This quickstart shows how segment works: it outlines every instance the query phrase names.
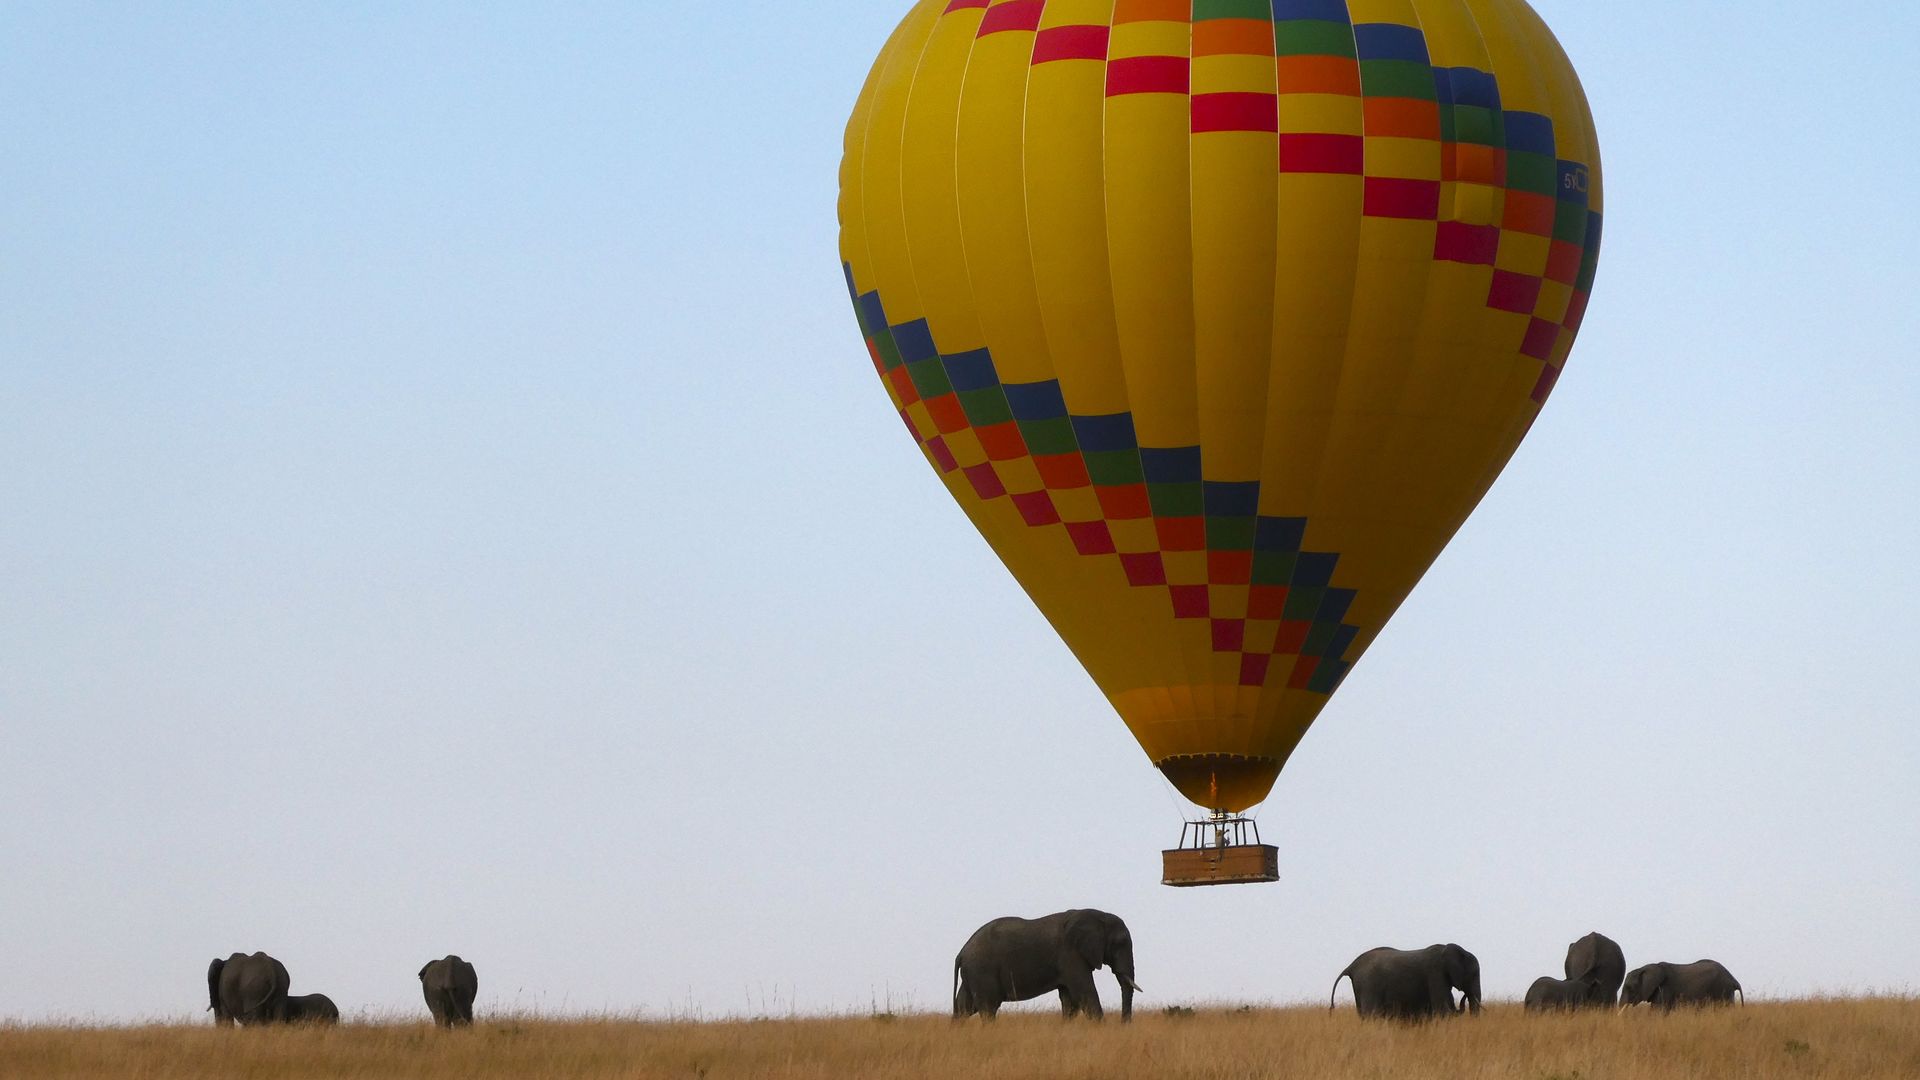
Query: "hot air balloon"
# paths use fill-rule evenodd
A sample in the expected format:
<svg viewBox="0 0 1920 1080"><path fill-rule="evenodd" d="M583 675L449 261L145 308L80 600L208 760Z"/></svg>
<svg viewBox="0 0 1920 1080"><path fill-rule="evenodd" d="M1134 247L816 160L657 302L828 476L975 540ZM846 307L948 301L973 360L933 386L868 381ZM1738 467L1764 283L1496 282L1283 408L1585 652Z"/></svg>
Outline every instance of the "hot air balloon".
<svg viewBox="0 0 1920 1080"><path fill-rule="evenodd" d="M861 332L890 402L947 489L1078 658L1161 773L1207 815L1163 864L1170 885L1275 879L1273 848L1246 839L1243 813L1265 798L1310 724L1486 491L1532 425L1566 362L1594 280L1602 222L1599 156L1590 113L1574 70L1546 25L1524 0L919 0L886 43L852 111L840 177L840 253Z"/></svg>

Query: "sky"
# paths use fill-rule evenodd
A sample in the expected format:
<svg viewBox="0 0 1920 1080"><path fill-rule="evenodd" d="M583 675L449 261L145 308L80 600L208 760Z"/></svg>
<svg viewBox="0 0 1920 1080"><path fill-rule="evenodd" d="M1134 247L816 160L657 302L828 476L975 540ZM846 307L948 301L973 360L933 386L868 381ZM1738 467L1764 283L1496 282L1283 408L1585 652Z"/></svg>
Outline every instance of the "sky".
<svg viewBox="0 0 1920 1080"><path fill-rule="evenodd" d="M1584 77L1606 157L1607 249L1580 342L1550 404L1506 472L1319 718L1257 818L1284 876L1266 887L1177 890L1158 885L1158 851L1178 838L1182 806L899 429L860 343L838 266L834 204L842 130L857 89L905 2L674 4L8 5L0 9L0 694L0 1019L202 1019L209 958L264 948L352 1016L423 1014L415 971L451 951L479 967L480 1009L716 1016L946 1009L956 948L987 918L1092 905L1122 914L1135 932L1143 1008L1201 1001L1314 1001L1364 948L1457 940L1480 956L1488 996L1516 998L1589 929L1620 940L1630 962L1721 958L1756 997L1920 989L1920 681L1920 378L1919 229L1911 5L1860 1L1813 21L1803 3L1536 2Z"/></svg>

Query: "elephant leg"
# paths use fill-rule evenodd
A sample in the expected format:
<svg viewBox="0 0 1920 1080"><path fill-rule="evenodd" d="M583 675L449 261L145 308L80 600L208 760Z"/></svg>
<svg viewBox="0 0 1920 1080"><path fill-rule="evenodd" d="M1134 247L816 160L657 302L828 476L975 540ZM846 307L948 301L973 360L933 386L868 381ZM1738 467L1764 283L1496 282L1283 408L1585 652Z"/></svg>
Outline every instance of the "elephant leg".
<svg viewBox="0 0 1920 1080"><path fill-rule="evenodd" d="M1078 1013L1079 1009L1074 999L1066 988L1062 987L1058 992L1059 1000L1063 1019L1070 1019Z"/></svg>
<svg viewBox="0 0 1920 1080"><path fill-rule="evenodd" d="M1091 970L1073 970L1063 973L1061 992L1063 999L1070 997L1077 1007L1076 1011L1084 1014L1094 1020L1103 1020L1103 1012Z"/></svg>

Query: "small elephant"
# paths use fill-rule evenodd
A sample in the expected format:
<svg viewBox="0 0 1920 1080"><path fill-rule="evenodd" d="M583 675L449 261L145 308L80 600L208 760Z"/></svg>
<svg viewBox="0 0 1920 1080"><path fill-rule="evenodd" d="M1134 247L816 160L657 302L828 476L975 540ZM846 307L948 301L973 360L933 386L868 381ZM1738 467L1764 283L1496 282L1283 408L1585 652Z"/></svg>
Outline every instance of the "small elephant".
<svg viewBox="0 0 1920 1080"><path fill-rule="evenodd" d="M333 1001L325 994L309 994L286 997L283 1007L283 1019L289 1023L338 1024L340 1017L339 1010Z"/></svg>
<svg viewBox="0 0 1920 1080"><path fill-rule="evenodd" d="M211 962L207 975L210 1005L217 1026L248 1025L276 1022L282 1019L290 981L287 970L278 960L261 951L250 955L235 952L226 959L216 959Z"/></svg>
<svg viewBox="0 0 1920 1080"><path fill-rule="evenodd" d="M1656 963L1634 969L1625 976L1621 1005L1626 1007L1647 1003L1669 1012L1677 1005L1733 1004L1736 997L1744 1004L1744 991L1725 966L1714 960L1703 959L1690 964Z"/></svg>
<svg viewBox="0 0 1920 1080"><path fill-rule="evenodd" d="M1589 972L1576 979L1559 979L1543 975L1529 987L1525 999L1525 1008L1529 1011L1567 1010L1580 1008L1589 1004L1594 990L1597 985L1597 977Z"/></svg>
<svg viewBox="0 0 1920 1080"><path fill-rule="evenodd" d="M473 1021L473 1004L477 991L477 974L473 965L456 955L451 954L441 959L429 962L418 972L426 1002L437 1026L451 1028L457 1025L470 1025Z"/></svg>
<svg viewBox="0 0 1920 1080"><path fill-rule="evenodd" d="M1466 1008L1476 1015L1481 1011L1480 969L1476 956L1452 943L1415 950L1402 950L1380 947L1361 954L1334 980L1335 993L1341 978L1351 979L1357 1011L1362 1018L1423 1019L1456 1013ZM1462 1004L1456 1006L1451 991L1458 990L1463 994ZM1335 1007L1331 993L1329 1011Z"/></svg>
<svg viewBox="0 0 1920 1080"><path fill-rule="evenodd" d="M1590 933L1569 945L1564 965L1564 976L1571 981L1592 974L1594 982L1586 1003L1598 1006L1613 1007L1627 969L1623 952L1615 941L1597 932Z"/></svg>
<svg viewBox="0 0 1920 1080"><path fill-rule="evenodd" d="M1137 993L1131 932L1118 916L1092 909L1073 909L1034 919L1003 917L984 924L968 939L954 960L954 1019L979 1014L992 1021L1004 1002L1028 1000L1057 990L1064 1018L1084 1014L1098 1021L1104 1016L1092 973L1103 965L1111 969L1121 989L1122 1021L1131 1020L1133 995Z"/></svg>

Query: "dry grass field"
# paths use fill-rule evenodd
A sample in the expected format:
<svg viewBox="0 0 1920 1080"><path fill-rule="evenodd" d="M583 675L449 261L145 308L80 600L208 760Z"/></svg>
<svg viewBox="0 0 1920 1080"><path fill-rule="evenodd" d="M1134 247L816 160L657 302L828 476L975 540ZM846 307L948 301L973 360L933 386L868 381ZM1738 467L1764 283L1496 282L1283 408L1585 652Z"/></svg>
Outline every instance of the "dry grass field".
<svg viewBox="0 0 1920 1080"><path fill-rule="evenodd" d="M1920 999L1884 998L1773 1003L1694 1013L1529 1017L1516 1006L1489 1006L1484 1015L1417 1027L1360 1023L1348 1007L1333 1016L1314 1008L1202 1011L1188 1018L1143 1011L1133 1025L1070 1023L1039 1014L1008 1015L991 1028L976 1020L959 1027L937 1016L709 1022L506 1020L447 1034L420 1024L350 1024L332 1029L215 1030L201 1025L112 1028L0 1026L0 1078L113 1078L117 1080L366 1078L593 1080L617 1078L767 1078L927 1080L1238 1080L1257 1077L1406 1080L1623 1080L1672 1077L1691 1080L1801 1078L1920 1079Z"/></svg>

